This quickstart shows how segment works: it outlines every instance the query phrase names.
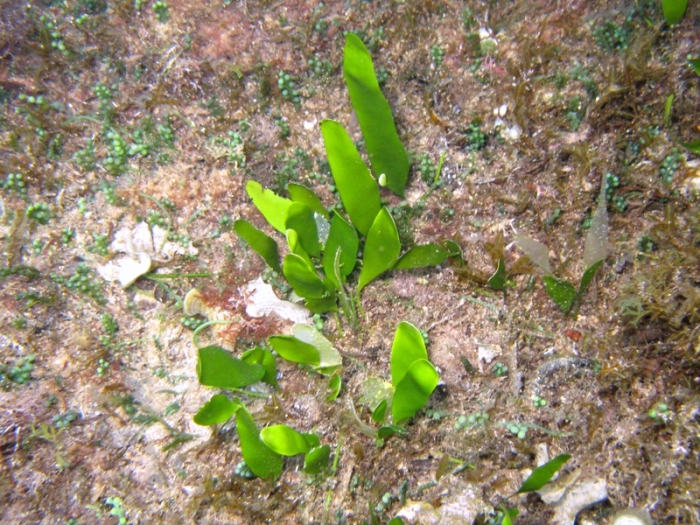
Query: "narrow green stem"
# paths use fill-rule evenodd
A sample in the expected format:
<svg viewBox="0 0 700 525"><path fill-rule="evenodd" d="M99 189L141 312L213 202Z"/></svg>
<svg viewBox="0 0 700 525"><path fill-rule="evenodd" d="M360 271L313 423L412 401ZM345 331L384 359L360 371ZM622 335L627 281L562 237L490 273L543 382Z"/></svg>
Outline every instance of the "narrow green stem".
<svg viewBox="0 0 700 525"><path fill-rule="evenodd" d="M234 321L226 320L212 320L204 323L196 328L193 332L193 343L196 348L200 348L197 341L197 336L203 329L208 327L212 325L227 324L233 324Z"/></svg>

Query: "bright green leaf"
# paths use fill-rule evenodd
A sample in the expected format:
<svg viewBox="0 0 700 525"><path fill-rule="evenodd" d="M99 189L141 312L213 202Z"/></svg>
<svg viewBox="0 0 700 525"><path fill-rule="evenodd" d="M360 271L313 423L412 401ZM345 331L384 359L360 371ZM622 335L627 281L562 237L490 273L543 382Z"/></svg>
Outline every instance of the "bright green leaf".
<svg viewBox="0 0 700 525"><path fill-rule="evenodd" d="M488 285L495 290L503 290L505 287L506 279L507 275L506 274L505 263L503 259L499 259L497 268L495 272L488 280Z"/></svg>
<svg viewBox="0 0 700 525"><path fill-rule="evenodd" d="M202 385L220 388L241 388L260 381L266 372L262 365L246 363L234 357L227 350L215 345L198 348L198 362L197 369L199 381Z"/></svg>
<svg viewBox="0 0 700 525"><path fill-rule="evenodd" d="M295 338L300 341L314 347L318 351L319 360L317 367L321 369L334 369L342 365L342 359L339 353L325 337L315 327L302 323L298 323L293 326L292 332Z"/></svg>
<svg viewBox="0 0 700 525"><path fill-rule="evenodd" d="M675 94L670 94L667 98L665 103L664 116L664 121L665 127L669 125L672 109L673 103L675 98Z"/></svg>
<svg viewBox="0 0 700 525"><path fill-rule="evenodd" d="M388 525L405 525L405 523L400 517L396 517L394 518L388 522Z"/></svg>
<svg viewBox="0 0 700 525"><path fill-rule="evenodd" d="M230 400L225 394L215 394L206 404L202 406L193 419L196 424L204 426L208 426L223 423L230 419L242 405L238 400Z"/></svg>
<svg viewBox="0 0 700 525"><path fill-rule="evenodd" d="M292 230L297 232L300 244L307 254L313 257L320 257L321 245L319 241L317 226L313 210L304 204L298 202L294 202L289 206L285 223L287 230Z"/></svg>
<svg viewBox="0 0 700 525"><path fill-rule="evenodd" d="M390 403L394 390L391 384L377 377L370 376L363 381L361 385L361 390L360 403L367 406L371 411L375 411L382 401L386 401Z"/></svg>
<svg viewBox="0 0 700 525"><path fill-rule="evenodd" d="M245 362L257 364L263 366L265 372L261 380L275 387L278 387L278 383L276 377L277 373L275 356L268 350L257 346L241 354L241 360Z"/></svg>
<svg viewBox="0 0 700 525"><path fill-rule="evenodd" d="M329 393L326 398L327 401L334 401L339 396L342 386L342 379L339 374L335 374L330 378L328 383Z"/></svg>
<svg viewBox="0 0 700 525"><path fill-rule="evenodd" d="M302 185L294 183L289 183L287 186L287 190L291 197L292 201L304 204L314 211L322 216L327 220L330 218L328 212L323 205L319 197L310 189Z"/></svg>
<svg viewBox="0 0 700 525"><path fill-rule="evenodd" d="M381 402L372 413L371 417L373 421L377 423L381 423L384 419L386 414L388 403L386 399L381 401Z"/></svg>
<svg viewBox="0 0 700 525"><path fill-rule="evenodd" d="M579 300L583 295L594 276L603 263L604 261L600 260L592 266L586 269L582 277L579 287L578 296Z"/></svg>
<svg viewBox="0 0 700 525"><path fill-rule="evenodd" d="M289 251L293 254L300 256L306 264L309 269L315 273L314 268L314 264L310 257L301 245L298 233L292 229L286 230L286 235Z"/></svg>
<svg viewBox="0 0 700 525"><path fill-rule="evenodd" d="M391 268L399 254L401 247L397 229L393 219L386 208L382 208L376 217L368 234L364 249L362 270L359 277L357 294L369 283L387 270Z"/></svg>
<svg viewBox="0 0 700 525"><path fill-rule="evenodd" d="M263 442L273 451L283 456L293 456L298 454L307 453L311 448L303 435L294 429L286 425L280 424L261 429L260 436Z"/></svg>
<svg viewBox="0 0 700 525"><path fill-rule="evenodd" d="M535 469L527 479L523 483L515 494L537 491L546 485L571 457L569 454L561 454L543 465Z"/></svg>
<svg viewBox="0 0 700 525"><path fill-rule="evenodd" d="M343 205L356 228L364 235L368 234L373 222L381 207L379 188L356 148L352 140L340 123L330 120L324 120L321 124L323 138L332 174Z"/></svg>
<svg viewBox="0 0 700 525"><path fill-rule="evenodd" d="M283 469L283 461L280 455L271 450L260 438L260 432L249 412L243 406L237 411L236 422L236 426L240 443L242 456L245 462L254 474L263 479L270 480L278 478L281 474Z"/></svg>
<svg viewBox="0 0 700 525"><path fill-rule="evenodd" d="M267 189L263 190L262 186L256 181L249 180L246 184L246 190L253 203L272 226L282 233L285 233L285 223L287 211L293 201L279 196Z"/></svg>
<svg viewBox="0 0 700 525"><path fill-rule="evenodd" d="M344 51L343 70L352 105L357 115L373 170L377 177L385 173L388 188L398 195L403 196L408 175L409 163L405 149L398 135L390 107L379 86L369 52L360 38L355 34L347 33Z"/></svg>
<svg viewBox="0 0 700 525"><path fill-rule="evenodd" d="M564 313L568 313L572 306L577 294L575 287L569 282L550 275L543 276L543 278L545 289L549 296L551 297Z"/></svg>
<svg viewBox="0 0 700 525"><path fill-rule="evenodd" d="M448 252L448 257L454 257L458 258L463 261L465 260L464 257L463 252L461 248L455 241L449 240L445 240L443 244L444 244L445 248Z"/></svg>
<svg viewBox="0 0 700 525"><path fill-rule="evenodd" d="M431 363L424 358L413 363L399 383L395 385L396 390L393 397L392 410L393 420L397 423L414 416L417 411L424 407L439 381L439 374Z"/></svg>
<svg viewBox="0 0 700 525"><path fill-rule="evenodd" d="M323 267L325 274L335 282L336 286L341 285L334 276L334 269L335 255L338 249L341 248L340 261L340 270L343 276L348 276L353 270L355 266L359 244L359 240L356 229L340 215L335 213L330 222L330 232L324 249L323 258Z"/></svg>
<svg viewBox="0 0 700 525"><path fill-rule="evenodd" d="M662 6L665 19L668 25L671 26L677 24L681 19L685 13L687 6L688 0L662 0Z"/></svg>
<svg viewBox="0 0 700 525"><path fill-rule="evenodd" d="M398 259L393 268L397 270L436 266L444 262L450 254L450 252L437 244L432 243L428 244L414 246Z"/></svg>
<svg viewBox="0 0 700 525"><path fill-rule="evenodd" d="M312 449L306 454L304 464L304 471L309 474L317 474L322 471L328 466L329 462L331 449L328 445L323 445Z"/></svg>
<svg viewBox="0 0 700 525"><path fill-rule="evenodd" d="M278 246L275 240L253 226L248 221L242 220L237 220L234 224L234 229L239 236L248 243L251 248L262 257L268 265L274 270L281 273L281 269Z"/></svg>
<svg viewBox="0 0 700 525"><path fill-rule="evenodd" d="M397 327L392 345L391 354L391 373L392 383L395 387L403 378L413 363L419 360L427 360L428 356L425 344L425 340L419 330L413 324L403 321Z"/></svg>
<svg viewBox="0 0 700 525"><path fill-rule="evenodd" d="M312 345L301 341L293 336L276 335L268 338L268 342L272 347L282 358L292 362L311 365L318 366L320 362L320 357L318 349Z"/></svg>
<svg viewBox="0 0 700 525"><path fill-rule="evenodd" d="M292 287L295 293L301 297L306 298L320 298L327 294L327 289L323 282L302 256L292 253L286 255L283 264L283 273L286 279Z"/></svg>
<svg viewBox="0 0 700 525"><path fill-rule="evenodd" d="M680 145L686 149L696 154L700 155L700 139L695 141L687 143L681 142L679 142Z"/></svg>
<svg viewBox="0 0 700 525"><path fill-rule="evenodd" d="M700 58L697 58L693 59L688 59L688 61L689 65L693 68L697 75L700 75Z"/></svg>

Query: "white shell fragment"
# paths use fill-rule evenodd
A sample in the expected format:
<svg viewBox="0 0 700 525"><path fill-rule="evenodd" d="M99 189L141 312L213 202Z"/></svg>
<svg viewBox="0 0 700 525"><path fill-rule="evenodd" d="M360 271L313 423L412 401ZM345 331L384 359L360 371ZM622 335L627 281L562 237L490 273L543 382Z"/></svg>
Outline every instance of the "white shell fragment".
<svg viewBox="0 0 700 525"><path fill-rule="evenodd" d="M566 493L561 500L553 505L555 513L553 519L553 523L560 525L574 525L578 513L584 509L598 503L604 502L608 497L606 481L603 479L593 481L589 480L583 480L574 484Z"/></svg>
<svg viewBox="0 0 700 525"><path fill-rule="evenodd" d="M648 511L641 509L627 509L617 513L612 521L612 525L652 525L653 523L650 515Z"/></svg>
<svg viewBox="0 0 700 525"><path fill-rule="evenodd" d="M179 253L198 254L197 250L191 246L185 248L175 243L167 241L167 231L155 225L152 230L147 223L141 222L132 228L124 227L116 232L110 247L112 251L126 254L126 257L118 258L96 268L97 272L106 280L110 282L118 282L124 288L128 287L141 276L149 272L153 265L153 261L165 262L171 259L173 255Z"/></svg>
<svg viewBox="0 0 700 525"><path fill-rule="evenodd" d="M271 286L263 281L261 277L247 284L247 290L248 294L246 309L246 314L251 317L257 318L270 315L275 314L283 319L291 321L295 323L310 323L311 314L309 310L302 306L291 302L279 299L275 294Z"/></svg>

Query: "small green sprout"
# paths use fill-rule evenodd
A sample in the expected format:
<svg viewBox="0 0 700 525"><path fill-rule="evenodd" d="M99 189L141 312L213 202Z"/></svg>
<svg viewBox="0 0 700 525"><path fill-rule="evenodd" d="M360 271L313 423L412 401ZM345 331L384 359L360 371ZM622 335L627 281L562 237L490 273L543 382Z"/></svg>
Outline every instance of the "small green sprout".
<svg viewBox="0 0 700 525"><path fill-rule="evenodd" d="M432 65L434 69L439 69L444 61L445 50L436 44L431 47L430 52L430 56L432 61Z"/></svg>
<svg viewBox="0 0 700 525"><path fill-rule="evenodd" d="M570 282L554 276L549 261L549 251L546 246L523 235L517 235L516 244L545 274L543 278L546 292L555 302L566 315L573 309L574 318L576 316L582 297L596 273L602 265L607 255L608 220L606 194L606 178L603 178L600 192L598 205L592 217L584 248L583 259L585 269L580 281L578 289Z"/></svg>
<svg viewBox="0 0 700 525"><path fill-rule="evenodd" d="M155 14L158 21L164 24L168 20L170 16L169 9L169 5L165 2L161 0L157 0L153 5L153 10Z"/></svg>
<svg viewBox="0 0 700 525"><path fill-rule="evenodd" d="M278 78L278 84L282 97L286 100L293 103L296 109L300 109L301 101L300 93L292 76L280 70Z"/></svg>
<svg viewBox="0 0 700 525"><path fill-rule="evenodd" d="M77 265L77 267L74 275L67 279L52 274L54 281L65 285L68 289L82 293L94 299L99 304L105 304L106 300L103 294L101 285L96 281L91 278L95 273L84 264Z"/></svg>
<svg viewBox="0 0 700 525"><path fill-rule="evenodd" d="M525 439L528 430L528 426L524 424L510 421L505 424L506 429L510 431L514 435L516 435L520 440Z"/></svg>
<svg viewBox="0 0 700 525"><path fill-rule="evenodd" d="M487 140L487 136L481 129L481 122L475 119L463 132L466 136L467 145L465 149L468 151L477 151L481 150L485 147Z"/></svg>
<svg viewBox="0 0 700 525"><path fill-rule="evenodd" d="M148 210L146 220L147 224L152 227L156 226L164 228L168 225L168 221L160 210Z"/></svg>
<svg viewBox="0 0 700 525"><path fill-rule="evenodd" d="M206 320L200 317L196 316L184 316L180 318L180 323L190 330L195 330L204 324Z"/></svg>
<svg viewBox="0 0 700 525"><path fill-rule="evenodd" d="M44 203L36 203L29 205L26 211L26 217L34 220L38 223L42 225L47 225L54 215L50 210L49 206Z"/></svg>
<svg viewBox="0 0 700 525"><path fill-rule="evenodd" d="M121 498L117 497L108 497L105 501L105 505L112 508L108 511L110 515L118 518L119 525L127 525L127 519L125 511Z"/></svg>
<svg viewBox="0 0 700 525"><path fill-rule="evenodd" d="M102 358L101 357L98 361L98 363L97 370L96 370L98 377L102 378L106 375L109 369L110 363L106 360Z"/></svg>
<svg viewBox="0 0 700 525"><path fill-rule="evenodd" d="M87 213L86 200L86 199L82 197L80 198L79 198L77 203L78 207L78 211L81 215L85 215Z"/></svg>
<svg viewBox="0 0 700 525"><path fill-rule="evenodd" d="M659 170L659 174L662 181L665 185L670 185L676 172L678 171L679 164L683 159L683 154L682 156L677 148L673 148L668 156L666 156Z"/></svg>
<svg viewBox="0 0 700 525"><path fill-rule="evenodd" d="M0 183L2 189L12 190L18 194L21 198L26 200L27 196L27 186L23 174L18 172L19 173L10 173L8 174L4 183Z"/></svg>
<svg viewBox="0 0 700 525"><path fill-rule="evenodd" d="M492 368L492 372L495 377L502 377L508 374L508 366L500 362L495 362Z"/></svg>
<svg viewBox="0 0 700 525"><path fill-rule="evenodd" d="M39 239L35 239L32 243L32 250L35 255L39 255L42 253L45 243Z"/></svg>
<svg viewBox="0 0 700 525"><path fill-rule="evenodd" d="M106 138L108 142L108 155L103 162L103 166L107 172L113 175L118 175L122 173L126 170L127 161L128 145L124 139L115 130L108 130L106 134Z"/></svg>
<svg viewBox="0 0 700 525"><path fill-rule="evenodd" d="M638 241L637 246L639 251L643 253L650 253L656 249L656 244L652 238L647 235L643 235Z"/></svg>
<svg viewBox="0 0 700 525"><path fill-rule="evenodd" d="M10 382L22 385L27 384L31 379L31 374L35 367L36 354L30 354L17 360L12 367L8 369L8 365L0 365L0 383L4 383L6 378Z"/></svg>
<svg viewBox="0 0 700 525"><path fill-rule="evenodd" d="M92 235L94 242L86 247L87 251L91 253L95 253L106 257L109 253L109 245L110 243L108 234L100 234L93 232Z"/></svg>
<svg viewBox="0 0 700 525"><path fill-rule="evenodd" d="M383 495L379 503L375 506L374 511L378 513L384 512L391 503L394 498L390 492L383 493Z"/></svg>
<svg viewBox="0 0 700 525"><path fill-rule="evenodd" d="M291 134L289 125L286 120L282 118L277 118L279 119L275 119L275 124L279 127L280 131L280 139L284 140L288 138Z"/></svg>
<svg viewBox="0 0 700 525"><path fill-rule="evenodd" d="M667 404L662 402L656 404L653 408L649 410L648 415L653 421L660 423L668 423L671 417L671 413Z"/></svg>
<svg viewBox="0 0 700 525"><path fill-rule="evenodd" d="M60 242L63 244L70 244L74 238L75 236L75 231L69 228L63 228L61 231L61 235Z"/></svg>
<svg viewBox="0 0 700 525"><path fill-rule="evenodd" d="M462 415L460 416L454 426L454 428L458 430L464 428L472 428L480 426L484 426L488 423L489 419L488 413L484 412L477 412L468 416Z"/></svg>
<svg viewBox="0 0 700 525"><path fill-rule="evenodd" d="M427 154L420 155L416 168L420 175L421 179L428 184L433 184L437 173L437 169L435 165Z"/></svg>
<svg viewBox="0 0 700 525"><path fill-rule="evenodd" d="M55 428L59 430L68 428L72 422L79 418L79 413L74 410L68 410L67 412L54 416L52 420L54 424Z"/></svg>
<svg viewBox="0 0 700 525"><path fill-rule="evenodd" d="M547 405L547 401L539 396L535 395L532 398L533 405L537 408L542 408L546 406Z"/></svg>
<svg viewBox="0 0 700 525"><path fill-rule="evenodd" d="M246 479L254 479L255 475L250 469L246 463L242 460L236 465L234 473L238 476L242 477Z"/></svg>
<svg viewBox="0 0 700 525"><path fill-rule="evenodd" d="M330 75L333 70L333 66L329 60L323 58L323 60L316 56L310 58L307 63L312 72L315 77L321 77Z"/></svg>
<svg viewBox="0 0 700 525"><path fill-rule="evenodd" d="M610 20L606 20L596 25L592 32L594 40L599 47L604 51L624 50L628 48L628 43L631 30L628 21L622 26Z"/></svg>

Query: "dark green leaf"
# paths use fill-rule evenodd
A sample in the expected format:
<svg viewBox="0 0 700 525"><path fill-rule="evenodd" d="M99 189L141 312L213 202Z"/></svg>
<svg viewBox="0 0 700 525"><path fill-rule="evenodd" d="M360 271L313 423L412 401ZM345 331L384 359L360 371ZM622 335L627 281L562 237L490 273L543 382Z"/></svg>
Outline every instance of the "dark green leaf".
<svg viewBox="0 0 700 525"><path fill-rule="evenodd" d="M255 347L241 354L241 360L250 363L261 365L266 370L261 380L275 387L279 387L276 377L277 373L276 366L276 361L274 355L269 350L259 347Z"/></svg>
<svg viewBox="0 0 700 525"><path fill-rule="evenodd" d="M443 243L445 248L449 253L448 257L454 257L458 258L463 261L465 261L461 247L455 242L451 240L445 240Z"/></svg>
<svg viewBox="0 0 700 525"><path fill-rule="evenodd" d="M436 266L444 262L450 254L450 252L437 244L432 243L428 244L414 246L398 259L393 268L397 270L415 268Z"/></svg>
<svg viewBox="0 0 700 525"><path fill-rule="evenodd" d="M334 276L333 266L335 261L335 255L338 249L341 248L340 261L340 270L343 276L348 276L353 270L355 266L359 244L359 240L356 229L336 212L333 216L330 222L330 232L324 249L323 260L323 266L325 274L334 281L337 287L341 285Z"/></svg>
<svg viewBox="0 0 700 525"><path fill-rule="evenodd" d="M506 274L505 263L503 259L499 259L497 269L493 275L488 279L488 285L495 290L503 290L505 286L506 280Z"/></svg>
<svg viewBox="0 0 700 525"><path fill-rule="evenodd" d="M523 483L515 494L537 491L544 487L571 457L569 454L561 454L543 465L535 469L527 479Z"/></svg>
<svg viewBox="0 0 700 525"><path fill-rule="evenodd" d="M397 423L414 416L417 411L424 407L439 381L439 375L435 368L429 361L423 359L414 362L399 383L395 385L395 391L392 404L392 410L393 420Z"/></svg>
<svg viewBox="0 0 700 525"><path fill-rule="evenodd" d="M216 394L204 405L200 409L193 419L196 424L204 426L208 426L223 423L230 419L242 405L238 400L230 400L225 394Z"/></svg>
<svg viewBox="0 0 700 525"><path fill-rule="evenodd" d="M346 36L343 68L345 81L347 85L352 105L357 115L373 170L376 176L386 175L387 187L397 194L403 196L409 169L408 157L396 130L390 106L381 92L374 70L370 54L361 39L356 35L349 32Z"/></svg>
<svg viewBox="0 0 700 525"><path fill-rule="evenodd" d="M246 190L253 203L273 227L282 233L285 233L285 223L287 211L292 201L279 196L270 190L264 190L258 182L250 180L246 184Z"/></svg>
<svg viewBox="0 0 700 525"><path fill-rule="evenodd" d="M310 312L317 314L321 314L337 310L337 299L335 295L329 295L329 296L318 298L305 298L305 305Z"/></svg>
<svg viewBox="0 0 700 525"><path fill-rule="evenodd" d="M270 480L278 478L281 474L283 469L283 461L281 456L270 449L260 438L260 432L249 412L243 406L237 411L236 422L236 426L239 437L242 455L245 462L254 474L263 479Z"/></svg>
<svg viewBox="0 0 700 525"><path fill-rule="evenodd" d="M304 298L320 298L327 294L327 289L323 282L319 277L313 268L309 267L308 263L302 256L292 253L286 255L283 264L283 273L286 279L292 287L297 295Z"/></svg>
<svg viewBox="0 0 700 525"><path fill-rule="evenodd" d="M327 220L329 219L329 214L323 205L319 197L310 189L302 185L294 183L290 183L287 185L287 189L292 199L292 201L302 203L309 207L315 212L321 215Z"/></svg>
<svg viewBox="0 0 700 525"><path fill-rule="evenodd" d="M317 474L325 469L329 463L331 448L327 445L323 445L312 449L306 454L304 464L304 471L309 474Z"/></svg>
<svg viewBox="0 0 700 525"><path fill-rule="evenodd" d="M237 220L234 224L234 229L239 236L248 243L251 248L262 257L268 265L274 270L281 273L282 269L280 263L278 248L276 241L244 220Z"/></svg>
<svg viewBox="0 0 700 525"><path fill-rule="evenodd" d="M400 242L397 229L393 219L386 208L382 208L376 217L368 234L364 249L362 270L359 277L358 288L358 293L368 284L377 277L392 267L400 252Z"/></svg>
<svg viewBox="0 0 700 525"><path fill-rule="evenodd" d="M330 391L326 398L328 402L335 400L339 396L342 386L342 377L338 374L334 374L330 379L328 385L329 391Z"/></svg>
<svg viewBox="0 0 700 525"><path fill-rule="evenodd" d="M374 180L351 139L341 124L331 120L324 120L321 124L323 138L332 174L342 202L353 224L363 235L367 235L377 214L381 208L379 188L376 181Z"/></svg>
<svg viewBox="0 0 700 525"><path fill-rule="evenodd" d="M397 425L389 425L380 427L377 431L377 437L380 439L385 439L393 435L406 436L408 433L404 427Z"/></svg>
<svg viewBox="0 0 700 525"><path fill-rule="evenodd" d="M600 268L604 261L600 260L592 266L586 269L582 277L579 288L578 294L579 300L583 295L598 269Z"/></svg>
<svg viewBox="0 0 700 525"><path fill-rule="evenodd" d="M476 371L473 366L467 358L463 356L460 356L460 360L466 372L472 375L476 373Z"/></svg>
<svg viewBox="0 0 700 525"><path fill-rule="evenodd" d="M420 332L413 324L403 321L397 327L392 345L390 361L392 383L395 387L403 378L413 363L419 360L427 360L428 356L424 338Z"/></svg>
<svg viewBox="0 0 700 525"><path fill-rule="evenodd" d="M303 435L296 430L286 425L280 424L268 427L261 430L260 435L261 440L273 451L283 456L293 456L298 454L307 453L311 448Z"/></svg>
<svg viewBox="0 0 700 525"><path fill-rule="evenodd" d="M686 149L696 154L700 155L700 139L695 141L687 143L681 142L679 144Z"/></svg>
<svg viewBox="0 0 700 525"><path fill-rule="evenodd" d="M562 280L550 275L543 276L543 278L545 289L550 297L551 297L564 313L568 313L570 310L577 295L577 292L574 286L568 281Z"/></svg>
<svg viewBox="0 0 700 525"><path fill-rule="evenodd" d="M371 417L374 422L380 423L384 420L388 403L386 399L383 399L379 404L372 413Z"/></svg>
<svg viewBox="0 0 700 525"><path fill-rule="evenodd" d="M320 355L318 349L310 344L303 342L296 338L291 336L278 335L268 338L268 342L277 353L283 358L292 362L312 365L317 366L320 362Z"/></svg>
<svg viewBox="0 0 700 525"><path fill-rule="evenodd" d="M700 58L697 58L693 59L688 59L688 61L689 65L693 68L697 75L700 75Z"/></svg>
<svg viewBox="0 0 700 525"><path fill-rule="evenodd" d="M241 388L260 381L266 372L262 365L246 363L232 356L227 350L215 345L212 345L198 349L198 363L197 368L199 381L202 385L220 388Z"/></svg>
<svg viewBox="0 0 700 525"><path fill-rule="evenodd" d="M688 0L662 0L662 6L665 19L668 25L671 26L677 24L681 19L685 13L687 6Z"/></svg>

